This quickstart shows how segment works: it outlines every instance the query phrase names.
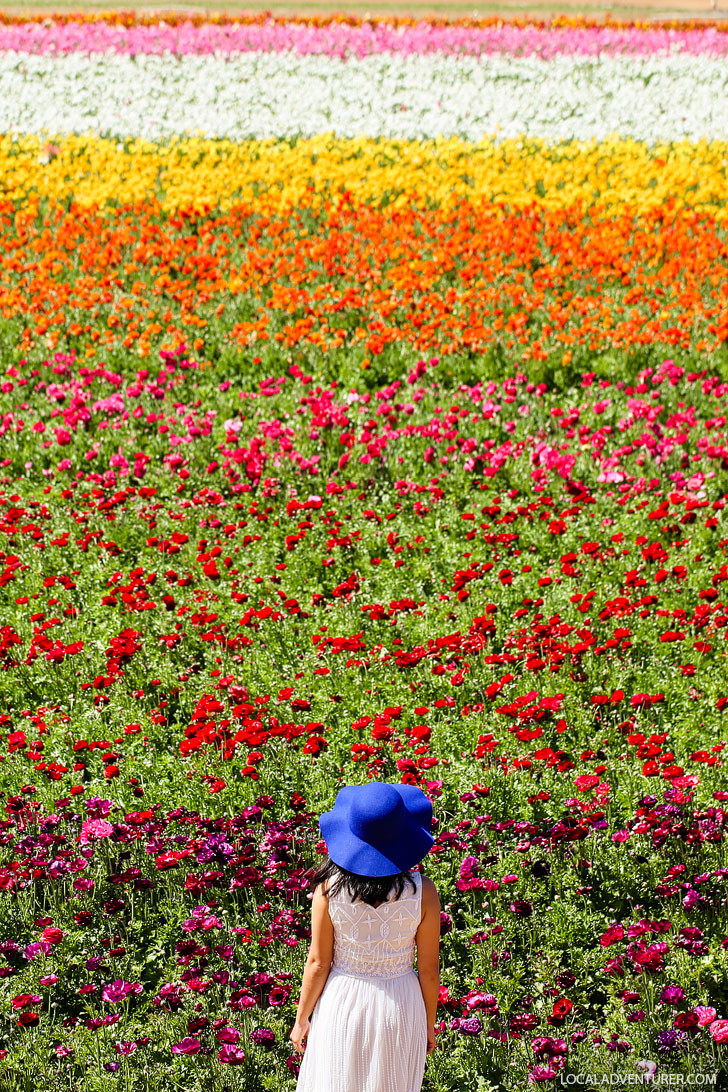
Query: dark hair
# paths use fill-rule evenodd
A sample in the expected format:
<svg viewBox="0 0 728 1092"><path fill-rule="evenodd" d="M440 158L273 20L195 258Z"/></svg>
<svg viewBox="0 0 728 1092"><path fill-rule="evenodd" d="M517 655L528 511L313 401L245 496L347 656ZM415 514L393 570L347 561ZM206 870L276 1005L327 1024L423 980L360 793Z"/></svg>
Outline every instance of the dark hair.
<svg viewBox="0 0 728 1092"><path fill-rule="evenodd" d="M372 877L356 874L340 867L327 856L318 868L309 873L312 891L319 885L331 881L328 885L327 894L333 897L345 888L353 901L360 900L372 906L385 901L393 890L397 899L401 897L406 882L411 883L415 892L416 886L411 874L411 870L383 877Z"/></svg>

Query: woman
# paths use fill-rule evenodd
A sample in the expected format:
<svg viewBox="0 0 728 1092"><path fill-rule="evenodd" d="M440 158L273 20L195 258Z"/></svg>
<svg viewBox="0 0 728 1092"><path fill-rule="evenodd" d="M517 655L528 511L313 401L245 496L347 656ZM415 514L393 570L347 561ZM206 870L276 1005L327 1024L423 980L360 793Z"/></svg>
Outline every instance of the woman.
<svg viewBox="0 0 728 1092"><path fill-rule="evenodd" d="M313 877L312 934L291 1041L302 1056L296 1092L420 1092L426 1057L436 1047L434 1026L440 981L439 970L440 902L432 880L412 870L428 853L434 840L431 834L432 805L417 786L372 783L340 789L333 809L320 815L320 828L328 848L328 859ZM416 950L417 972L412 967Z"/></svg>

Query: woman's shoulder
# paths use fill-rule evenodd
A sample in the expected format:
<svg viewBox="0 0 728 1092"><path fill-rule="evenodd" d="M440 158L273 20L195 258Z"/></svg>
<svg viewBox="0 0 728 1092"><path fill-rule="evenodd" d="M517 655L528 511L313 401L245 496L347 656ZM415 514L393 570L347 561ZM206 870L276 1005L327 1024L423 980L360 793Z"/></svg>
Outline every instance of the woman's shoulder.
<svg viewBox="0 0 728 1092"><path fill-rule="evenodd" d="M420 873L420 878L422 893L422 897L423 901L431 902L432 904L439 903L439 895L434 881L426 874Z"/></svg>

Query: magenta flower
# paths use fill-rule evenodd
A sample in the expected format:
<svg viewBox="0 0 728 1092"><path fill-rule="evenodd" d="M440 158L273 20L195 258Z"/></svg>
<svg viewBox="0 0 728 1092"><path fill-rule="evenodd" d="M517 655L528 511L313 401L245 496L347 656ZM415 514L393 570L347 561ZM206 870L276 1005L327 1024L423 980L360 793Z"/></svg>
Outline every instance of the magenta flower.
<svg viewBox="0 0 728 1092"><path fill-rule="evenodd" d="M559 1071L549 1066L537 1066L529 1072L528 1077L529 1083L539 1083L548 1080L553 1080L558 1074Z"/></svg>
<svg viewBox="0 0 728 1092"><path fill-rule="evenodd" d="M218 1029L216 1033L217 1041L223 1044L236 1044L240 1039L240 1032L232 1026L225 1026Z"/></svg>
<svg viewBox="0 0 728 1092"><path fill-rule="evenodd" d="M193 1037L187 1036L172 1046L171 1050L173 1054L180 1055L187 1055L200 1053L201 1045L199 1040Z"/></svg>
<svg viewBox="0 0 728 1092"><path fill-rule="evenodd" d="M245 1052L232 1045L223 1045L217 1055L219 1061L223 1064L239 1065L243 1063L245 1058Z"/></svg>
<svg viewBox="0 0 728 1092"><path fill-rule="evenodd" d="M50 954L51 948L51 944L46 941L38 941L27 945L23 952L24 957L29 961L33 961L37 956Z"/></svg>
<svg viewBox="0 0 728 1092"><path fill-rule="evenodd" d="M143 993L143 986L139 983L132 983L119 979L104 986L102 990L102 999L107 1002L112 1003L116 1003L123 1002L128 997L132 995L137 995Z"/></svg>
<svg viewBox="0 0 728 1092"><path fill-rule="evenodd" d="M462 1034L470 1036L478 1035L483 1029L483 1023L479 1018L475 1017L460 1019L459 1022L458 1030Z"/></svg>
<svg viewBox="0 0 728 1092"><path fill-rule="evenodd" d="M268 999L269 1005L274 1007L282 1005L286 1003L290 995L290 990L283 986L274 986L271 990Z"/></svg>

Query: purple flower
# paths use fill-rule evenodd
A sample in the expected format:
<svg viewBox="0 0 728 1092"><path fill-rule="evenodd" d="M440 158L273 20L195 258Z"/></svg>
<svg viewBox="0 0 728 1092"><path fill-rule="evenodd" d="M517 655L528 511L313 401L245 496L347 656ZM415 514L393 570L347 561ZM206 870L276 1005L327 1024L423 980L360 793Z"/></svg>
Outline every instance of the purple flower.
<svg viewBox="0 0 728 1092"><path fill-rule="evenodd" d="M479 1018L475 1017L468 1018L460 1019L458 1030L460 1034L471 1036L477 1035L481 1033L483 1029L483 1024Z"/></svg>
<svg viewBox="0 0 728 1092"><path fill-rule="evenodd" d="M671 1028L660 1032L657 1037L657 1050L663 1053L668 1053L685 1046L687 1041L687 1034L683 1031Z"/></svg>
<svg viewBox="0 0 728 1092"><path fill-rule="evenodd" d="M182 1055L195 1054L199 1053L201 1046L200 1041L193 1037L184 1037L180 1042L173 1045L171 1049L173 1054Z"/></svg>
<svg viewBox="0 0 728 1092"><path fill-rule="evenodd" d="M234 855L234 849L225 839L224 834L213 834L207 839L196 853L196 858L198 862L205 863L215 860L224 863L227 858Z"/></svg>
<svg viewBox="0 0 728 1092"><path fill-rule="evenodd" d="M685 992L681 987L674 985L669 985L664 987L660 995L659 1002L666 1004L676 1005L685 1000Z"/></svg>
<svg viewBox="0 0 728 1092"><path fill-rule="evenodd" d="M262 1027L257 1028L250 1032L250 1039L257 1045L269 1050L273 1049L275 1042L275 1032L271 1029Z"/></svg>
<svg viewBox="0 0 728 1092"><path fill-rule="evenodd" d="M137 1049L137 1044L133 1041L125 1041L115 1043L115 1049L117 1053L122 1056L131 1056Z"/></svg>

